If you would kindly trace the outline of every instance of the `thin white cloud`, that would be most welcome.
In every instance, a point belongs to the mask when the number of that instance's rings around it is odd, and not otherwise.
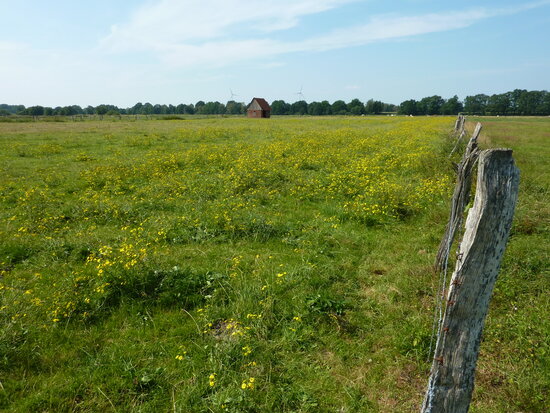
[[[364,45],[369,43],[465,28],[485,19],[497,16],[512,14],[550,4],[550,0],[544,0],[515,7],[498,9],[478,8],[462,11],[452,11],[411,16],[382,15],[373,17],[365,24],[339,29],[308,39],[285,42],[270,39],[269,32],[288,29],[297,25],[302,17],[340,7],[355,0],[265,0],[260,7],[253,7],[248,0],[163,0],[157,3],[144,6],[135,13],[128,23],[114,26],[109,36],[103,40],[103,46],[114,52],[135,51],[147,51],[155,53],[162,62],[174,67],[183,67],[199,65],[221,66],[253,59],[269,58],[284,54],[298,52],[315,52]]]
[[[222,41],[205,43],[197,45],[183,44],[166,46],[160,56],[162,61],[172,66],[189,66],[205,64],[212,66],[223,66],[245,60],[269,57],[287,52],[283,44],[269,40],[260,40]]]
[[[140,7],[132,16],[129,22],[112,26],[110,35],[103,41],[104,45],[114,50],[143,49],[163,50],[176,44],[189,43],[227,37],[229,33],[240,32],[262,34],[291,28],[297,25],[302,17],[330,10],[358,0],[263,0],[260,4],[243,0],[163,0]]]
[[[398,16],[386,15],[373,17],[368,23],[349,28],[336,30],[326,35],[306,40],[295,45],[298,51],[321,51],[362,45],[378,41],[406,38],[419,35],[454,30],[468,27],[482,20],[497,16],[510,15],[550,4],[550,0],[544,0],[515,7],[494,9],[478,8],[462,11],[452,11],[414,16]]]
[[[362,45],[378,41],[406,38],[419,35],[453,30],[468,27],[483,19],[494,16],[494,13],[483,9],[476,9],[462,12],[455,12],[435,13],[416,16],[395,17],[391,16],[378,16],[373,18],[366,24],[344,29],[335,30],[329,34],[306,40],[297,44],[300,49],[306,51],[321,51]]]

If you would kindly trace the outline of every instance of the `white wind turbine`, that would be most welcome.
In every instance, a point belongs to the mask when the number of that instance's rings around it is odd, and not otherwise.
[[[303,85],[302,85],[299,91],[296,93],[294,93],[300,97],[300,100],[305,100],[305,97],[303,93]]]

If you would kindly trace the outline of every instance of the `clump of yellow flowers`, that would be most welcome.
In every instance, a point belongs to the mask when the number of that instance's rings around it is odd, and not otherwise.
[[[254,377],[250,377],[250,378],[243,380],[241,385],[241,389],[246,390],[250,390],[254,389],[255,385],[255,379]]]

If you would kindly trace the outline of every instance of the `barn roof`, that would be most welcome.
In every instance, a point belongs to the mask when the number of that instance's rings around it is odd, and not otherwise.
[[[272,111],[270,106],[266,100],[262,98],[258,98],[254,97],[251,103],[251,104],[255,101],[258,103],[262,110]]]

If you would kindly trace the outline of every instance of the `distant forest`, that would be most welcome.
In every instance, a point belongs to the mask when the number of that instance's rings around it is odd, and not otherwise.
[[[202,115],[242,115],[246,113],[247,105],[241,102],[229,101],[225,104],[218,102],[208,102],[200,101],[194,104],[180,104],[176,106],[163,104],[140,103],[128,108],[122,108],[112,105],[103,104],[95,107],[89,105],[85,108],[75,105],[55,108],[39,106],[26,107],[22,105],[12,105],[0,104],[0,115],[61,116],[88,115],[189,115],[197,114]],[[282,100],[276,100],[271,103],[272,115],[348,115],[379,114],[385,112],[396,112],[398,107],[394,105],[372,100],[363,103],[358,99],[353,99],[349,104],[339,99],[331,104],[327,101],[307,103],[304,99],[293,103],[288,103]]]
[[[417,101],[412,99],[402,102],[399,106],[398,113],[408,115],[451,115],[462,113],[470,115],[535,116],[545,116],[550,115],[550,93],[547,91],[531,91],[516,89],[516,90],[500,94],[487,95],[483,94],[479,94],[472,96],[467,96],[462,103],[457,96],[445,100],[438,96],[427,97]]]
[[[331,103],[325,100],[320,102],[307,102],[303,100],[292,103],[288,103],[282,100],[276,100],[271,103],[272,115],[369,115],[395,113],[406,115],[454,115],[461,113],[472,115],[496,115],[545,116],[550,115],[550,93],[546,91],[531,91],[516,89],[516,90],[500,94],[489,95],[481,94],[466,97],[463,102],[456,96],[446,99],[436,95],[417,100],[407,100],[398,105],[391,104],[371,99],[366,102],[354,99],[347,103],[342,100],[338,100]],[[206,115],[241,115],[246,113],[247,104],[231,100],[226,103],[200,101],[194,104],[168,105],[164,104],[138,103],[128,108],[122,108],[112,105],[104,104],[82,108],[77,105],[58,107],[31,106],[0,104],[0,116],[22,115],[33,116],[116,115],[189,115],[195,114]]]

